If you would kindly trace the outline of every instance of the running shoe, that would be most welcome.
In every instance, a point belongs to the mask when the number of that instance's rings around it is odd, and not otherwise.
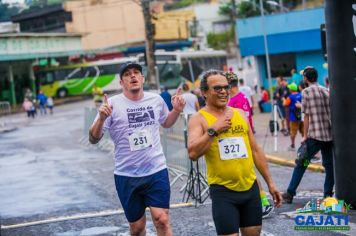
[[[290,204],[292,203],[293,199],[293,195],[292,195],[287,192],[286,192],[282,194],[282,197],[285,203]]]
[[[321,158],[316,156],[315,156],[309,161],[312,163],[320,163],[321,162]]]
[[[265,218],[269,217],[272,212],[273,212],[274,208],[272,205],[267,205],[269,206],[262,206],[262,218]]]

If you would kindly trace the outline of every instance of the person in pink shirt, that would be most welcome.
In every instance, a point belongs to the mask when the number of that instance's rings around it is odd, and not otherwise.
[[[230,99],[228,103],[228,106],[240,109],[244,111],[246,116],[248,119],[251,128],[254,134],[255,132],[253,125],[252,116],[250,104],[247,98],[243,93],[239,91],[238,83],[238,79],[237,75],[232,72],[227,72],[225,75],[231,87],[230,92]],[[258,184],[260,193],[260,197],[262,206],[262,218],[266,218],[273,212],[274,208],[270,203],[266,196],[266,194],[259,180],[257,179]]]
[[[238,108],[244,111],[246,116],[248,119],[251,128],[254,134],[255,132],[255,128],[254,130],[253,123],[251,109],[249,102],[247,98],[243,93],[239,91],[238,84],[238,80],[237,75],[231,72],[226,73],[229,83],[231,87],[230,94],[230,99],[228,103],[228,106],[236,108]]]
[[[23,103],[22,106],[23,110],[27,112],[27,116],[30,117],[34,118],[35,116],[35,108],[33,103],[27,98],[25,98]]]

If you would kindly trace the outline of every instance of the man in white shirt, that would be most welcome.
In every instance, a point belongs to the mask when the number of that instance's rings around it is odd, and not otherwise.
[[[115,145],[115,162],[114,177],[117,192],[126,217],[129,222],[131,235],[145,235],[146,218],[145,213],[146,206],[150,208],[152,219],[157,231],[157,235],[164,235],[168,236],[172,235],[172,231],[169,221],[169,212],[170,190],[167,167],[165,158],[160,141],[160,135],[159,130],[160,126],[167,128],[171,127],[175,122],[183,110],[185,103],[181,95],[180,88],[172,99],[173,110],[169,112],[167,105],[161,97],[157,94],[143,91],[144,76],[142,74],[142,68],[139,64],[133,63],[126,63],[121,67],[120,74],[120,84],[123,89],[123,93],[112,97],[109,100],[105,94],[104,98],[104,102],[100,107],[96,118],[89,132],[89,141],[94,144],[100,141],[104,132],[108,131]]]
[[[184,114],[192,114],[198,111],[200,108],[197,96],[191,93],[187,84],[183,84],[183,92],[182,96],[186,104],[183,111]]]
[[[251,108],[253,109],[254,105],[253,97],[253,93],[252,89],[248,86],[244,85],[244,81],[243,79],[239,79],[239,91],[241,91],[247,98],[249,102]]]

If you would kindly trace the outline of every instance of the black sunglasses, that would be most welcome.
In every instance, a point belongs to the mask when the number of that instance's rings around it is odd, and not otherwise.
[[[215,92],[221,92],[223,89],[228,92],[231,88],[231,86],[229,85],[222,86],[218,85],[216,86],[211,87],[213,88]]]

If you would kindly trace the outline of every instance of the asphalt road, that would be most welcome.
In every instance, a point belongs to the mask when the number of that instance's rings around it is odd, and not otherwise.
[[[46,235],[73,236],[78,235],[128,235],[128,225],[123,213],[114,187],[112,154],[97,148],[84,145],[79,142],[83,136],[84,118],[84,107],[92,105],[90,101],[86,101],[56,107],[53,116],[48,115],[31,120],[27,120],[24,113],[6,118],[19,128],[11,132],[0,133],[0,199],[1,235],[33,235],[37,236]],[[321,173],[307,172],[298,190],[298,194],[293,204],[285,204],[274,212],[271,217],[263,221],[263,235],[356,235],[356,219],[355,212],[351,211],[349,215],[349,223],[352,231],[294,231],[294,224],[295,209],[302,207],[312,197],[321,197],[324,177]],[[185,178],[173,184],[171,202],[171,219],[174,235],[216,235],[211,215],[211,206],[209,198],[204,204],[197,207],[182,205],[183,192],[179,191],[186,182]],[[281,191],[285,190],[292,173],[292,169],[288,167],[270,165],[270,169],[275,182]],[[167,155],[178,163],[187,163],[184,147],[184,143],[171,140],[167,140]],[[154,227],[148,213],[147,235],[155,235]]]

